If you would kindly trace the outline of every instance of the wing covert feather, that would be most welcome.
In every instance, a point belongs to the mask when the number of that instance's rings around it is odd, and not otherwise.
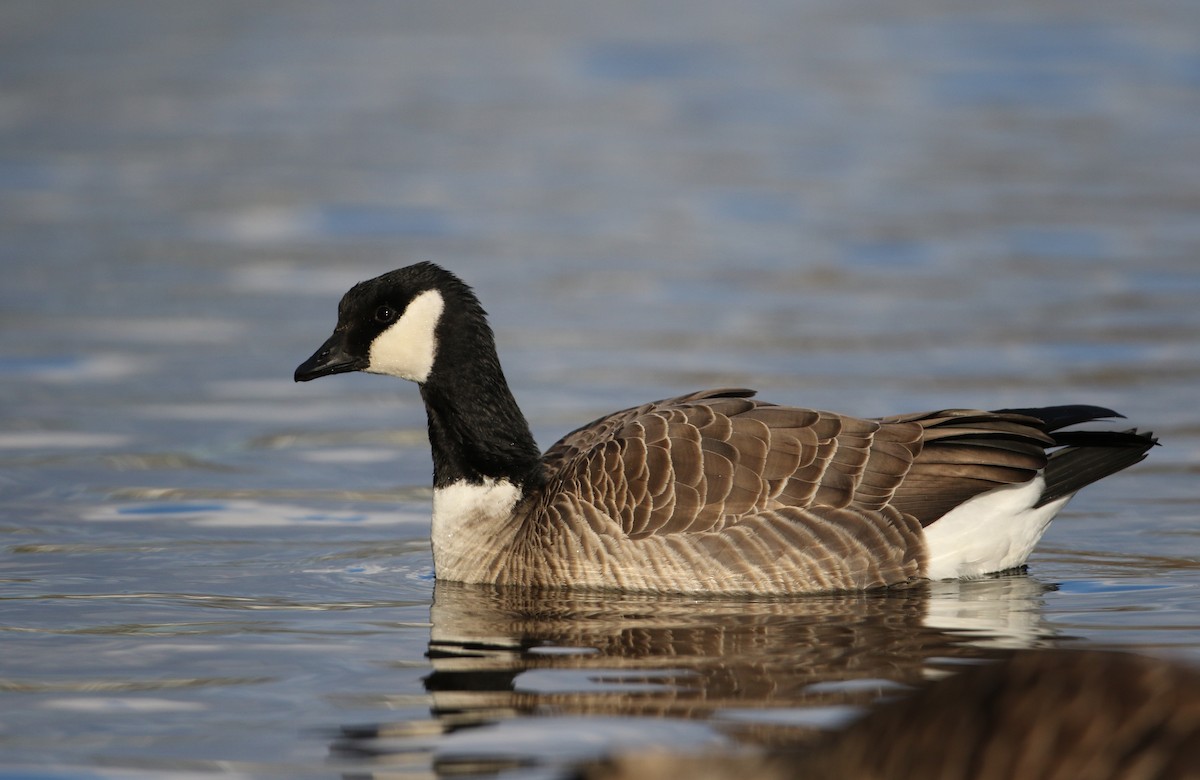
[[[877,510],[884,506],[910,467],[919,443],[920,426],[904,424],[880,437],[881,423],[810,410],[772,405],[751,399],[749,391],[711,391],[653,403],[616,413],[569,434],[546,454],[545,461],[556,490],[569,492],[594,505],[601,506],[630,538],[722,530],[758,513],[785,507],[808,507],[816,504]]]
[[[544,462],[555,492],[564,491],[604,510],[625,536],[638,539],[665,534],[691,534],[730,528],[755,515],[790,507],[848,509],[877,512],[891,506],[927,525],[949,510],[981,492],[1032,478],[1046,463],[1045,447],[1053,442],[1036,419],[1020,414],[953,409],[874,419],[864,419],[755,401],[746,390],[714,390],[657,402],[618,412],[572,432],[547,452]]]

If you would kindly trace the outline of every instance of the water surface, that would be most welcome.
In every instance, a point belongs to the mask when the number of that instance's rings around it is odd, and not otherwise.
[[[513,0],[498,3],[126,2],[5,2],[0,20],[0,702],[0,777],[285,776],[492,774],[527,777],[613,750],[667,745],[683,751],[792,744],[844,723],[873,700],[1016,647],[1123,647],[1200,664],[1200,265],[1200,8],[1186,0],[1137,4],[918,2],[565,5]],[[333,328],[336,300],[351,283],[424,258],[464,275],[491,313],[507,374],[541,444],[608,410],[713,385],[753,386],[773,400],[870,415],[952,406],[1002,407],[1075,402],[1111,406],[1164,440],[1145,463],[1082,493],[1052,526],[1025,574],[871,594],[778,601],[528,594],[434,585],[428,540],[431,466],[415,387],[361,374],[295,386],[290,373]]]

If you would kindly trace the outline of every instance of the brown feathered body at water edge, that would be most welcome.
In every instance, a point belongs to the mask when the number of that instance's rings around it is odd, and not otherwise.
[[[992,411],[953,409],[869,419],[760,401],[747,389],[712,389],[616,412],[571,432],[542,455],[507,384],[484,311],[472,290],[454,274],[423,262],[358,284],[342,297],[334,334],[294,372],[297,382],[354,370],[390,375],[417,382],[426,408],[434,468],[433,552],[438,579],[520,586],[605,588],[635,591],[788,594],[873,588],[920,579],[971,577],[1021,566],[1055,514],[1083,487],[1141,460],[1156,440],[1133,430],[1066,430],[1069,426],[1119,415],[1101,407],[1078,405]]]
[[[1194,780],[1200,777],[1200,673],[1191,667],[1130,654],[1098,651],[1026,650],[1002,662],[974,666],[875,709],[849,727],[818,742],[760,754],[683,756],[664,752],[623,755],[582,771],[585,780],[630,780],[655,777],[685,777],[691,780],[964,780]]]

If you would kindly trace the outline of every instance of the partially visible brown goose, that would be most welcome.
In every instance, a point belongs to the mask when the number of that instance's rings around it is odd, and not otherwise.
[[[580,771],[585,780],[628,780],[657,777],[686,777],[692,780],[801,780],[962,780],[1183,780],[1200,778],[1200,673],[1193,667],[1125,653],[1084,650],[1027,650],[1002,661],[971,667],[902,698],[879,706],[844,730],[821,741],[758,755],[680,755],[661,752],[619,756]]]
[[[709,390],[620,411],[577,429],[541,455],[505,380],[485,313],[471,289],[452,273],[422,262],[356,285],[342,298],[334,334],[294,372],[296,381],[358,370],[416,381],[426,407],[434,467],[433,554],[438,578],[472,583],[686,592],[789,594],[881,587],[919,578],[969,577],[1021,566],[1053,517],[1080,488],[1141,460],[1156,439],[1136,431],[1064,432],[1066,426],[1119,414],[1095,406],[1073,406],[987,411],[956,409],[872,419],[765,403],[743,389]]]

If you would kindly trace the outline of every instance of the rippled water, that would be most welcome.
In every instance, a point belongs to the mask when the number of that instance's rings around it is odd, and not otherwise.
[[[680,750],[786,744],[841,724],[875,698],[969,660],[1024,646],[1123,646],[1200,662],[1200,133],[1200,5],[1184,0],[1130,4],[917,2],[678,4],[183,2],[8,2],[0,9],[0,693],[0,777],[138,777],[144,774],[290,776],[508,772],[519,777],[625,747],[667,745]],[[416,389],[381,377],[347,376],[296,387],[290,373],[329,333],[340,293],[353,282],[418,259],[436,260],[472,282],[491,313],[509,378],[542,444],[607,410],[710,385],[751,385],[771,399],[864,414],[1077,402],[1110,405],[1163,438],[1147,462],[1084,492],[1055,523],[1023,575],[877,594],[776,602],[585,596],[528,598],[433,584],[428,542],[430,461]]]

